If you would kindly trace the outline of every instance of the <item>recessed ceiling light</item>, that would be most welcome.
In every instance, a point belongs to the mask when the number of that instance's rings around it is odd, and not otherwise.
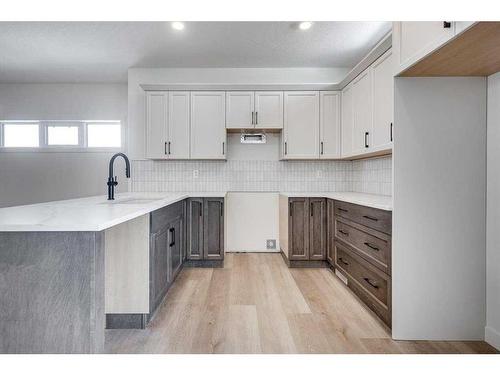
[[[177,22],[172,22],[171,25],[173,29],[178,30],[183,30],[184,28],[185,27],[183,22],[175,21]]]
[[[313,23],[309,21],[304,21],[299,24],[299,29],[303,30],[307,30],[311,28]]]

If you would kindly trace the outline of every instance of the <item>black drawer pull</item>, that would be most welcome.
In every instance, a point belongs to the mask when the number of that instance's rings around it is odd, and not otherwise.
[[[349,265],[349,263],[345,261],[344,261],[342,257],[338,258],[338,260],[343,264],[347,266]]]
[[[346,209],[340,208],[342,207],[337,207],[337,210],[343,212],[348,212],[348,210]]]
[[[175,245],[175,228],[170,228],[169,230],[171,234],[171,241],[169,245],[169,247],[171,247]]]
[[[380,249],[367,242],[364,242],[364,245],[376,251],[380,251],[378,250]]]
[[[379,286],[371,281],[370,279],[365,277],[366,278],[363,278],[367,284],[368,283],[371,286],[376,289],[379,289]]]
[[[349,236],[349,233],[345,231],[339,229],[338,231],[340,231],[338,232],[346,236]]]
[[[372,217],[373,216],[364,215],[363,217],[370,220],[374,221],[378,221],[378,218]]]

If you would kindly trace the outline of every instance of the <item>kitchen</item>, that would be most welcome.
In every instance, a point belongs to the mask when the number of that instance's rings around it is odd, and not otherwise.
[[[108,74],[92,67],[80,72],[82,83],[68,83],[73,71],[51,82],[35,78],[56,74],[37,65],[25,80],[7,59],[0,80],[0,166],[2,170],[0,207],[0,258],[2,311],[0,353],[311,353],[497,353],[500,347],[498,261],[496,204],[499,198],[494,144],[499,136],[500,52],[500,22],[305,22],[245,22],[81,23],[0,23],[4,35],[15,37],[47,33],[54,40],[65,31],[74,40],[90,34],[102,39],[94,48],[111,44],[134,31],[138,39],[164,32],[183,61],[169,55],[152,55],[164,65],[131,65],[121,72],[120,83],[93,82],[90,78]],[[296,55],[294,65],[270,68],[265,51],[287,42],[290,48],[271,57],[286,60],[307,46],[307,52]],[[195,50],[231,33],[224,46],[215,44],[211,63],[193,65],[206,50]],[[242,64],[250,32],[266,47],[252,52],[256,66]],[[342,51],[342,40],[356,33],[366,36],[357,52]],[[338,65],[311,65],[309,54],[338,61]],[[338,50],[332,56],[324,51],[332,42]],[[265,35],[275,35],[277,39],[265,41]]]

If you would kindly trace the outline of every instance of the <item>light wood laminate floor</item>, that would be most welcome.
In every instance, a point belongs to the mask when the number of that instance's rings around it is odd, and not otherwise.
[[[226,254],[225,268],[186,268],[181,271],[155,318],[146,330],[106,330],[106,352],[111,353],[495,353],[495,349],[483,342],[393,341],[388,330],[329,269],[288,269],[279,254],[248,254]]]

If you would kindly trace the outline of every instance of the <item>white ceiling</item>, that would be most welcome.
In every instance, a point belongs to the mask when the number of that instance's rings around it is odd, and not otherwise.
[[[302,31],[297,28],[297,23],[287,22],[189,22],[183,31],[172,30],[169,22],[0,22],[0,82],[127,82],[127,68],[136,67],[196,67],[203,68],[230,67],[234,68],[247,67],[353,67],[391,28],[390,22],[316,22],[310,30]]]

